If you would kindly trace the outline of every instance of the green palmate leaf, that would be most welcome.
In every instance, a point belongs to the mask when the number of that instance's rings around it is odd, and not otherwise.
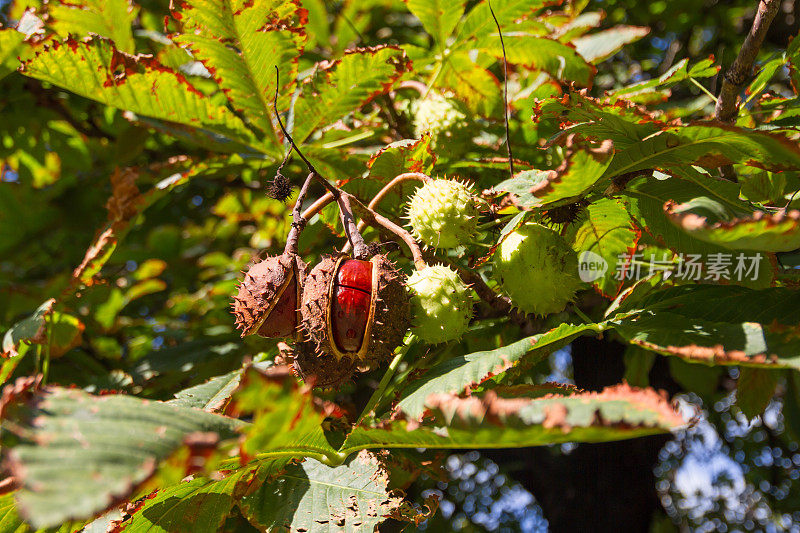
[[[431,138],[429,134],[425,134],[419,139],[405,139],[396,141],[377,151],[367,162],[368,172],[367,178],[386,182],[403,173],[414,172],[430,173],[436,161],[436,155],[431,146]]]
[[[0,496],[0,533],[23,533],[31,530],[24,522],[19,515],[16,509],[16,504],[13,493],[8,493]]]
[[[610,177],[643,169],[660,168],[685,164],[694,164],[713,167],[734,163],[743,164],[773,171],[800,169],[800,145],[779,135],[713,122],[697,123],[685,126],[669,127],[616,154],[606,173]]]
[[[558,41],[547,38],[528,35],[515,34],[504,36],[505,49],[508,62],[523,65],[530,69],[540,70],[546,72],[556,79],[563,81],[572,81],[582,86],[590,86],[592,82],[596,69],[587,63],[575,49]],[[478,43],[475,47],[499,58],[503,58],[503,53],[499,37],[495,30],[495,34],[489,34]]]
[[[364,451],[340,466],[330,467],[312,459],[290,466],[278,477],[265,481],[258,490],[243,498],[239,505],[243,513],[254,526],[263,531],[306,531],[310,533],[318,533],[334,531],[371,531],[388,516],[393,515],[402,502],[402,498],[390,494],[388,487],[389,476],[375,454]]]
[[[225,93],[234,108],[244,115],[279,147],[273,124],[273,100],[276,88],[276,67],[280,68],[281,80],[280,94],[291,93],[297,74],[297,61],[305,40],[305,34],[300,25],[281,27],[297,13],[298,4],[287,0],[261,0],[254,2],[238,2],[230,0],[201,1],[193,0],[181,3],[181,8],[173,14],[183,24],[184,34],[174,38],[178,44],[191,50],[192,54],[204,64]]]
[[[779,372],[772,370],[757,368],[741,368],[739,377],[737,381],[736,398],[736,403],[748,419],[752,419],[762,414],[773,397],[778,380]]]
[[[721,364],[800,369],[800,338],[789,328],[782,326],[765,326],[756,322],[744,322],[736,323],[691,319],[676,313],[661,312],[624,320],[615,326],[615,330],[630,343],[666,355],[674,355],[687,360],[709,364]]]
[[[424,411],[427,398],[433,394],[446,393],[458,394],[472,389],[494,376],[500,375],[522,362],[526,365],[531,365],[541,360],[552,352],[563,347],[580,335],[601,332],[602,326],[598,324],[577,325],[563,324],[547,332],[525,338],[514,343],[494,350],[478,352],[451,358],[431,368],[421,377],[410,383],[401,393],[397,408],[413,418],[421,416]]]
[[[422,23],[425,29],[435,40],[438,47],[443,49],[446,45],[447,38],[451,35],[463,13],[466,0],[406,0],[406,4],[408,8]]]
[[[713,57],[701,61],[697,63],[690,68],[688,65],[688,59],[684,59],[678,62],[660,77],[630,85],[614,91],[610,93],[613,98],[622,98],[631,99],[641,94],[669,87],[692,78],[704,78],[713,76],[717,74],[720,67],[713,65],[714,61]]]
[[[196,432],[213,432],[224,438],[232,437],[241,422],[194,409],[118,395],[96,397],[78,390],[69,390],[55,387],[29,391],[21,384],[6,396],[10,401],[3,406],[4,418],[16,428],[12,433],[6,432],[3,450],[6,463],[17,474],[21,487],[16,496],[19,507],[34,527],[52,527],[72,518],[87,518],[107,509],[128,496],[153,473],[159,461],[181,446],[186,436]]]
[[[800,341],[797,331],[800,324],[800,309],[791,303],[794,296],[792,289],[776,288],[756,290],[735,286],[705,285],[682,285],[651,292],[635,302],[627,312],[627,318],[615,319],[614,329],[628,342],[665,355],[674,355],[693,362],[751,366],[800,368],[800,359],[797,355]]]
[[[68,314],[54,311],[55,299],[50,299],[45,302],[30,316],[18,322],[7,331],[3,337],[0,353],[2,353],[5,359],[0,367],[0,384],[5,383],[9,378],[23,357],[30,348],[30,344],[36,344],[41,345],[41,349],[52,357],[59,357],[79,343],[84,326],[76,317]]]
[[[50,299],[41,304],[33,314],[17,323],[4,334],[2,345],[2,353],[7,356],[15,354],[19,349],[21,342],[26,341],[31,341],[44,342],[45,324],[46,316],[52,313],[55,303],[55,299]]]
[[[170,70],[143,56],[129,56],[119,51],[107,40],[98,37],[94,37],[87,41],[66,40],[62,43],[55,43],[24,64],[21,72],[31,77],[51,83],[80,95],[123,110],[128,110],[141,115],[203,129],[232,140],[247,144],[257,144],[252,135],[238,118],[226,108],[217,105],[196,89],[180,74]],[[232,150],[239,145],[229,142]]]
[[[631,255],[635,249],[641,233],[635,226],[623,204],[618,200],[603,198],[589,205],[583,215],[568,230],[573,249],[578,253],[581,278],[591,283],[606,296],[615,296],[621,287],[623,277],[620,275],[628,265]]]
[[[687,233],[700,240],[731,249],[742,250],[757,250],[771,252],[787,252],[800,248],[800,211],[795,210],[787,213],[782,211],[773,214],[758,212],[749,217],[715,222],[691,209],[689,205],[671,202],[665,205],[665,211],[671,222]]]
[[[48,4],[47,9],[49,17],[48,23],[63,39],[71,35],[85,37],[91,34],[96,34],[111,39],[120,51],[130,54],[135,53],[135,46],[131,26],[137,16],[139,9],[127,0],[57,0]]]
[[[600,393],[577,393],[566,396],[554,396],[540,397],[529,390],[527,386],[504,388],[501,396],[491,390],[481,395],[462,398],[453,394],[435,394],[427,398],[425,407],[434,420],[410,424],[404,420],[386,421],[378,428],[359,426],[350,433],[340,451],[376,447],[403,448],[490,448],[535,446],[569,441],[592,442],[608,441],[666,432],[681,427],[685,422],[669,405],[666,398],[649,389],[634,389],[624,384],[608,388]]]
[[[618,25],[612,28],[578,38],[573,41],[578,53],[587,61],[591,63],[598,63],[610,57],[619,51],[623,46],[641,39],[649,33],[649,28],[643,27]]]
[[[624,353],[625,373],[623,377],[624,381],[633,386],[640,387],[645,387],[649,386],[649,374],[655,361],[656,354],[647,350],[642,349],[637,346],[628,346]]]
[[[765,287],[770,285],[774,276],[774,270],[768,254],[744,250],[734,250],[700,240],[675,226],[669,219],[663,209],[664,204],[671,200],[682,203],[704,196],[714,198],[734,211],[745,205],[736,198],[737,184],[709,178],[689,181],[678,177],[670,177],[662,180],[642,179],[630,184],[626,190],[624,200],[637,224],[659,242],[677,254],[682,254],[682,265],[675,273],[676,278],[685,281],[711,281],[736,283],[756,287]],[[634,280],[643,273],[641,269],[629,269],[627,276]],[[724,267],[727,262],[727,267],[718,275],[709,269],[711,264]],[[671,257],[653,257],[654,261],[671,261]],[[641,256],[642,260],[649,261],[650,257]]]
[[[501,109],[502,99],[502,91],[498,79],[481,64],[475,62],[467,51],[455,51],[449,56],[442,66],[438,79],[437,86],[442,86],[452,90],[459,99],[463,100],[471,112],[484,116],[491,116]]]
[[[524,196],[517,201],[517,205],[526,209],[547,206],[553,207],[571,202],[583,196],[596,185],[612,162],[614,155],[613,144],[610,140],[597,145],[585,143],[573,144],[567,139],[567,152],[563,162],[556,170],[543,173],[539,171],[523,171],[517,178],[532,179],[529,184],[529,196]],[[520,190],[520,184],[512,183],[515,189]]]
[[[777,323],[789,326],[800,323],[800,308],[792,304],[794,290],[783,287],[778,287],[756,290],[738,286],[708,285],[681,285],[651,292],[638,300],[631,310],[639,312],[645,310],[656,312],[665,311],[675,312],[690,318],[726,322],[757,322],[765,324]]]
[[[496,33],[496,27],[487,1],[481,1],[468,13],[456,34],[456,41],[452,47],[469,46],[468,42],[473,39],[480,39],[491,33]],[[505,35],[509,30],[509,26],[518,20],[534,13],[538,10],[555,2],[548,0],[493,0],[491,6],[499,24]]]
[[[175,394],[175,398],[166,403],[200,409],[210,412],[222,412],[240,383],[244,369],[238,369],[224,375],[215,377],[203,383],[181,391]]]
[[[142,501],[129,518],[116,527],[128,533],[141,533],[159,531],[174,533],[213,533],[220,531],[225,520],[230,513],[234,504],[247,489],[256,474],[257,466],[239,468],[219,481],[205,478],[196,478],[161,490]],[[283,465],[287,461],[275,460]]]
[[[232,408],[241,413],[254,413],[253,422],[241,444],[241,450],[244,455],[249,456],[279,452],[285,456],[293,454],[297,457],[308,456],[324,459],[336,455],[335,450],[329,443],[322,429],[325,413],[314,404],[314,398],[309,389],[301,389],[293,375],[285,368],[270,368],[262,372],[252,367],[244,374],[240,387],[232,401]]]
[[[391,90],[392,85],[409,67],[408,60],[401,48],[394,46],[349,49],[341,59],[322,65],[318,65],[314,76],[303,84],[303,90],[295,105],[294,116],[304,118],[296,122],[293,134],[294,140],[299,143],[306,140],[312,132],[318,128],[328,125],[356,110],[374,98]]]
[[[28,44],[24,42],[25,35],[13,28],[0,29],[0,79],[17,69],[20,61],[16,58],[21,56],[24,60],[27,53],[30,49]]]

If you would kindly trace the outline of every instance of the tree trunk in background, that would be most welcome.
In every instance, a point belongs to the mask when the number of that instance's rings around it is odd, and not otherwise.
[[[669,439],[669,434],[600,444],[580,444],[570,454],[562,454],[559,446],[530,448],[519,450],[487,450],[483,453],[502,466],[507,464],[510,468],[509,474],[536,497],[553,532],[647,532],[654,512],[661,509],[655,488],[654,468],[660,450]],[[596,392],[621,381],[624,373],[623,353],[624,345],[585,337],[572,342],[572,350],[574,378],[578,387]],[[658,357],[650,374],[651,385],[657,389],[665,389],[671,394],[679,389],[670,377],[665,358]]]

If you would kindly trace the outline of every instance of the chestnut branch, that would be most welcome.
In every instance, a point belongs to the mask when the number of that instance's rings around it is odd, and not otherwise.
[[[426,182],[431,181],[430,177],[423,173],[417,172],[407,172],[399,175],[394,178],[381,189],[373,198],[368,205],[369,209],[375,210],[376,206],[385,198],[392,189],[403,182],[415,180]],[[359,223],[357,228],[360,232],[367,226],[366,222],[362,219]],[[343,253],[347,253],[350,248],[349,242],[342,250]]]
[[[368,254],[368,249],[359,231],[352,213],[351,203],[360,211],[364,220],[371,224],[381,226],[398,236],[410,249],[416,268],[420,269],[427,266],[422,256],[421,248],[408,231],[363,204],[358,198],[334,185],[321,175],[310,161],[304,156],[283,124],[277,108],[277,87],[279,87],[279,73],[276,65],[276,89],[274,101],[274,109],[278,123],[282,132],[289,142],[291,147],[302,159],[310,172],[308,180],[313,178],[320,182],[328,191],[326,195],[308,209],[309,217],[305,218],[305,213],[300,215],[304,220],[302,224],[331,201],[335,200],[340,210],[341,217],[347,237],[354,250],[354,257],[359,258],[365,258]],[[325,199],[330,194],[330,200]],[[303,189],[307,189],[306,183]]]
[[[780,6],[780,0],[760,0],[755,18],[749,33],[746,37],[738,54],[730,68],[725,74],[715,109],[715,118],[723,122],[733,123],[738,115],[739,107],[738,97],[741,91],[751,74],[753,65],[770,25]]]

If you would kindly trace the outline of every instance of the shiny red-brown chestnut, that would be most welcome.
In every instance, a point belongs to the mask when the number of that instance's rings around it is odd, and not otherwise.
[[[368,366],[390,357],[395,348],[401,343],[410,323],[409,314],[409,297],[405,289],[403,276],[384,255],[376,255],[370,261],[358,260],[343,256],[327,256],[308,275],[303,293],[301,306],[302,326],[311,341],[315,343],[319,353],[334,356],[340,360],[346,358],[360,361]]]
[[[236,318],[236,327],[242,330],[241,337],[253,334],[257,334],[264,337],[295,337],[300,317],[298,304],[301,298],[303,282],[307,268],[305,264],[298,256],[291,254],[283,254],[279,256],[270,257],[251,266],[245,274],[245,278],[238,288],[238,294],[234,297],[233,312]]]

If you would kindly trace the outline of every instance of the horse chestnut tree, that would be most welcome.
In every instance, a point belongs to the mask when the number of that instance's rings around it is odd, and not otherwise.
[[[142,2],[137,0],[0,2],[0,308],[1,339],[0,521],[6,530],[373,531],[387,520],[404,521],[386,528],[450,531],[452,524],[436,517],[437,497],[456,497],[444,489],[448,451],[617,441],[675,431],[687,423],[660,386],[710,415],[754,419],[767,410],[784,410],[749,426],[769,433],[769,457],[795,453],[786,436],[800,433],[797,288],[800,241],[799,42],[778,50],[776,35],[752,84],[758,42],[778,0],[762,0],[742,56],[734,62],[731,41],[724,41],[726,74],[706,52],[688,59],[646,56],[636,68],[628,64],[647,28],[619,25],[579,1],[343,2],[295,0]],[[655,490],[683,529],[696,526],[683,513],[679,487],[652,486],[652,463],[664,441],[655,439],[565,457],[558,446],[504,455],[522,469],[554,530],[648,530],[595,506],[636,509],[643,517],[664,516]],[[754,463],[740,470],[752,504],[773,506],[724,515],[796,519],[797,486]],[[571,345],[573,370],[551,368],[549,354]],[[621,474],[626,481],[588,491],[575,490]],[[650,461],[635,473],[627,455],[637,450]],[[608,456],[580,469],[559,463]]]

